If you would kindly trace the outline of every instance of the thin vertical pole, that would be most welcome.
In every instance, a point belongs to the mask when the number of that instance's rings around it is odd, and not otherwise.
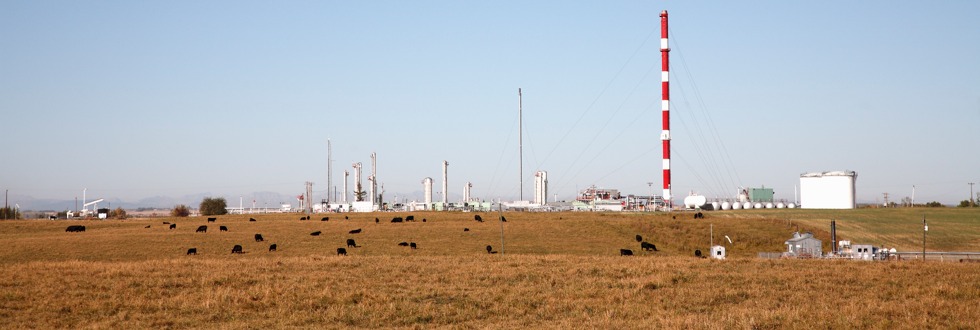
[[[523,164],[522,135],[523,131],[522,118],[522,93],[521,88],[518,89],[519,97],[519,160],[520,192],[520,200],[524,200],[523,197]]]
[[[671,138],[670,134],[669,97],[669,60],[668,33],[668,12],[665,10],[660,13],[661,21],[661,48],[662,70],[662,131],[661,136],[663,152],[663,198],[667,204],[668,208],[672,208],[670,157],[670,144]]]
[[[925,216],[923,216],[923,244],[922,257],[923,261],[925,261],[926,255],[926,234],[928,230],[928,227]]]

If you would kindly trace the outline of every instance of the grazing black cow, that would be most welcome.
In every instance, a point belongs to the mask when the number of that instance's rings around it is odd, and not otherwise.
[[[676,216],[672,216],[672,219],[676,220]]]
[[[337,248],[337,253],[338,257],[340,255],[346,256],[347,254],[347,252],[345,248]]]
[[[256,222],[256,219],[252,218],[250,218],[249,221],[252,222]]]
[[[169,222],[163,222],[163,224],[172,224]]]
[[[347,216],[343,217],[346,219],[344,220],[349,220],[349,217]]]
[[[176,229],[176,224],[170,224],[169,229]]]
[[[414,216],[412,215],[408,215],[410,216],[406,216],[405,219],[406,223],[408,221],[415,221]]]
[[[187,251],[186,255],[197,255],[197,249],[195,248],[189,248]]]
[[[215,222],[217,218],[213,217],[209,217],[208,219],[207,217],[207,222]]]
[[[228,228],[225,226],[220,226],[219,229],[219,231],[224,232],[224,231],[228,231]]]
[[[704,219],[704,216],[702,212],[698,212],[694,214],[694,219]]]
[[[500,221],[503,222],[507,222],[506,218],[505,217],[501,215],[500,217]]]
[[[269,248],[269,252],[273,252],[277,251],[277,244],[271,244]]]
[[[351,230],[350,229],[349,234],[356,234],[361,233],[362,229],[358,228],[359,229]]]
[[[657,247],[654,244],[646,242],[641,242],[641,247],[643,250],[652,251],[658,251]]]
[[[402,223],[404,221],[403,218],[399,217],[395,217],[390,221],[393,223]]]
[[[303,216],[305,217],[301,217],[300,220],[302,221],[309,220],[309,217],[307,216]]]
[[[322,220],[320,221],[329,221],[329,217],[324,217],[320,219]]]
[[[486,248],[487,252],[491,254],[493,253],[493,249],[491,245],[487,245]]]
[[[632,256],[634,255],[632,250],[628,249],[622,249],[620,250],[621,256]]]
[[[319,236],[321,233],[321,231],[316,231],[309,234],[312,236]]]
[[[422,222],[426,222],[427,221],[425,217],[424,219],[423,217]]]
[[[474,220],[479,222],[483,222],[483,220],[481,216],[479,215],[475,215],[474,218]]]
[[[79,225],[70,225],[72,226],[68,226],[65,231],[68,232],[84,232],[85,230],[85,226]]]
[[[235,245],[233,248],[231,253],[233,254],[237,253],[238,254],[243,254],[243,249],[241,245]]]
[[[703,255],[701,251],[702,250],[696,249],[694,252],[695,257],[703,257]]]
[[[415,249],[417,249],[417,244],[415,242],[411,242],[410,244],[410,248],[414,250]]]
[[[466,232],[471,230],[468,228],[464,228],[463,231]]]
[[[257,234],[254,235],[254,238],[256,242],[263,242],[264,240],[263,236],[262,235],[257,233]]]
[[[202,232],[206,233],[207,229],[207,226],[203,225],[197,228],[196,232]]]
[[[641,235],[636,235],[635,238],[637,242],[642,242],[643,239]]]
[[[53,215],[49,216],[49,219],[52,220],[56,220],[57,218],[57,216]]]
[[[356,248],[360,246],[357,246],[355,240],[353,239],[347,239],[346,243],[347,245],[347,247],[354,247]]]
[[[409,246],[409,243],[407,242],[401,242],[397,244],[400,246]]]
[[[148,225],[143,228],[152,228],[150,227],[152,226]]]
[[[379,218],[375,218],[375,222],[378,223],[379,223]]]

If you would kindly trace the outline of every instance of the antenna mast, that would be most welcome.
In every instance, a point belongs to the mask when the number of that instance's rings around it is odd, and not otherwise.
[[[660,13],[661,21],[661,48],[662,70],[662,115],[663,129],[661,134],[661,138],[663,147],[663,198],[668,208],[672,207],[670,164],[670,152],[669,107],[669,60],[668,33],[668,12],[665,10]]]
[[[520,170],[519,168],[520,184],[520,200],[524,200],[523,197],[523,162],[522,139],[523,128],[522,121],[522,95],[521,88],[518,89],[519,99],[519,162]]]
[[[331,142],[329,138],[327,142],[328,161],[327,159],[328,164],[327,168],[328,173],[327,180],[327,196],[326,200],[328,204],[331,202],[331,188],[333,187],[332,182],[332,157]]]

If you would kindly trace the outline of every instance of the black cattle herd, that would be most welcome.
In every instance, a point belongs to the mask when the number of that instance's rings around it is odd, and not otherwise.
[[[636,242],[640,243],[640,248],[645,251],[655,252],[659,251],[654,244],[644,241],[642,235],[635,235]],[[346,247],[341,247],[337,248],[337,255],[342,256],[347,256],[347,248],[356,248],[360,247],[353,238],[346,239]],[[414,215],[409,215],[404,218],[400,217],[396,217],[392,218],[391,223],[401,223],[415,220]],[[71,225],[66,228],[65,232],[85,232],[85,225]],[[401,242],[396,245],[403,246],[408,246],[413,250],[419,248],[416,242]],[[231,252],[233,254],[243,254],[244,252],[242,245],[234,245]],[[620,256],[633,256],[634,252],[630,249],[620,249]],[[197,228],[195,232],[200,233],[206,233],[208,225],[202,225]],[[255,242],[264,242],[263,236],[258,233],[254,235]],[[492,245],[487,245],[486,250],[488,254],[495,254],[499,251],[494,251]],[[189,248],[186,253],[188,255],[197,255],[197,248]],[[278,248],[276,243],[269,245],[269,252],[276,252]],[[361,228],[350,230],[347,234],[358,234],[362,232]],[[703,258],[705,257],[700,250],[694,250],[695,257]],[[168,222],[163,222],[163,224],[168,225],[170,230],[176,229],[176,224]],[[699,212],[694,214],[694,219],[704,219],[703,213]],[[480,215],[474,215],[474,220],[478,222],[484,221]],[[217,217],[208,217],[206,222],[217,222]],[[228,231],[227,226],[221,225],[218,230],[223,232]],[[315,231],[309,234],[312,236],[319,236],[322,231]],[[304,216],[299,219],[305,221],[310,220],[311,216]],[[329,217],[323,217],[320,221],[329,221]],[[500,221],[504,222],[508,221],[502,216],[500,216]],[[255,218],[249,218],[249,222],[256,222]],[[375,223],[379,223],[381,219],[375,218]],[[470,228],[464,228],[463,231],[467,232]],[[348,215],[343,218],[349,220]],[[421,220],[426,223],[426,218]],[[144,228],[150,228],[149,225]]]

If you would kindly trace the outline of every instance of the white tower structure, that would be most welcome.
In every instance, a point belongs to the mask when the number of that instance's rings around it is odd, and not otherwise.
[[[376,205],[377,190],[376,165],[376,153],[372,152],[371,157],[372,166],[371,169],[371,174],[368,179],[370,183],[369,191],[370,195],[369,201],[370,201],[372,206]]]
[[[444,160],[443,165],[443,185],[442,189],[443,193],[442,203],[446,206],[448,207],[448,161]]]
[[[468,203],[470,200],[472,184],[471,182],[467,182],[464,187],[463,194],[463,203]]]
[[[329,205],[333,197],[332,192],[336,190],[333,186],[332,177],[332,153],[331,142],[329,138],[327,141],[327,158],[328,156],[327,165],[327,173],[328,171],[327,180],[327,196],[326,201]]]
[[[537,171],[535,174],[535,183],[534,204],[542,205],[546,204],[548,193],[547,184],[548,184],[546,171]]]
[[[358,162],[351,164],[354,169],[354,181],[355,189],[354,187],[355,195],[355,201],[359,201],[358,198],[362,191],[361,180],[361,175],[362,163]]]
[[[344,174],[343,195],[342,200],[343,204],[348,202],[347,198],[348,194],[348,185],[349,171],[344,170]]]
[[[433,180],[431,177],[427,177],[422,180],[424,194],[424,198],[426,206],[426,210],[430,208],[433,201],[432,194],[433,196]]]

